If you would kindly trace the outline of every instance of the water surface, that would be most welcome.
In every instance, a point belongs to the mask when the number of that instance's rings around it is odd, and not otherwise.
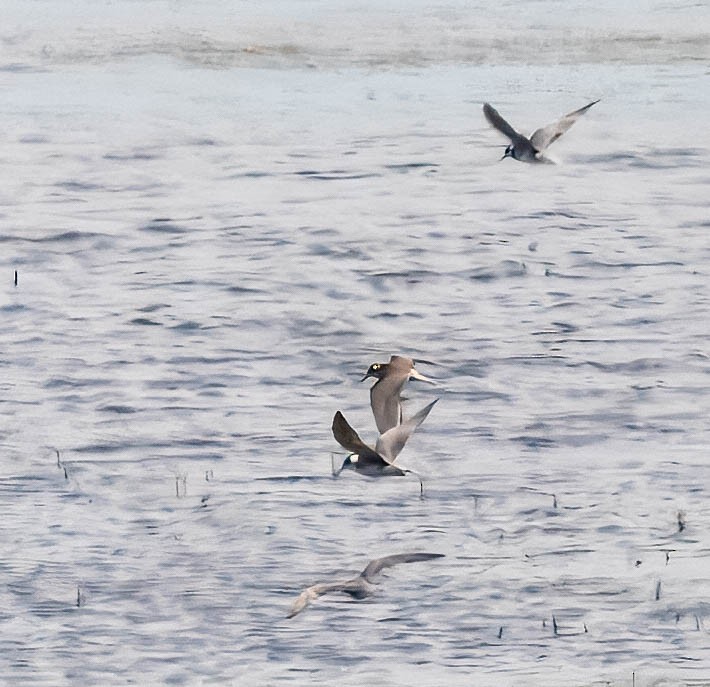
[[[708,196],[710,141],[702,123],[709,106],[707,7],[682,3],[579,4],[562,13],[554,2],[398,4],[291,2],[264,9],[260,3],[10,2],[0,37],[0,64],[3,185],[0,189],[1,444],[0,517],[3,532],[0,675],[12,685],[201,684],[632,684],[707,684],[709,601],[708,415]],[[369,442],[376,439],[362,373],[392,353],[412,354],[440,385],[410,386],[408,413],[442,397],[400,458],[424,477],[425,499],[415,479],[369,481],[352,474],[331,478],[331,453],[343,458],[329,428],[339,408]],[[552,150],[560,165],[535,167],[499,160],[502,142],[480,116],[486,100],[526,132],[596,98],[602,99]],[[284,617],[299,590],[321,579],[360,571],[371,557],[415,549],[445,553],[445,559],[392,569],[374,597],[361,603],[327,596],[292,621]]]

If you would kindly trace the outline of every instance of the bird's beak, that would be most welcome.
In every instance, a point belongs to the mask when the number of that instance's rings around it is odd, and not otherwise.
[[[367,379],[371,377],[374,377],[374,375],[368,373],[364,375],[360,381],[363,382]]]

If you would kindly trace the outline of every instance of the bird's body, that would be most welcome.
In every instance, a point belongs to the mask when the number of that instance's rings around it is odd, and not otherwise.
[[[559,138],[576,122],[578,118],[600,100],[595,100],[587,105],[564,116],[557,121],[544,127],[537,129],[529,138],[518,132],[488,103],[483,104],[484,116],[492,126],[512,141],[508,146],[502,159],[509,157],[519,161],[537,163],[549,163],[553,161],[544,155],[544,151]]]
[[[319,583],[306,588],[299,596],[293,604],[286,618],[292,618],[306,608],[310,602],[315,600],[326,593],[337,592],[345,593],[356,599],[364,599],[373,593],[375,584],[373,578],[384,569],[399,564],[423,561],[443,557],[443,554],[419,552],[415,553],[397,554],[371,560],[363,571],[357,576],[351,579],[327,583]]]
[[[438,400],[436,399],[409,419],[380,435],[374,448],[365,444],[347,421],[340,411],[336,412],[333,420],[332,429],[334,437],[342,447],[350,451],[352,455],[347,457],[340,470],[352,469],[366,476],[403,476],[412,472],[394,465],[396,459],[414,430],[422,423]]]
[[[388,363],[375,363],[371,365],[361,382],[373,376],[377,380],[370,390],[371,406],[378,430],[382,434],[402,422],[401,393],[406,382],[410,379],[415,379],[431,383],[435,382],[417,371],[414,366],[415,362],[410,358],[404,356],[393,355]]]

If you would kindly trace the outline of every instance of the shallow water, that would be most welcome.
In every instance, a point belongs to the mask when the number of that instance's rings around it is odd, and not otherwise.
[[[0,596],[0,675],[6,684],[472,684],[633,684],[708,684],[709,564],[707,337],[710,136],[699,126],[710,104],[705,6],[638,2],[628,11],[550,13],[556,2],[524,2],[519,12],[453,2],[381,9],[354,2],[333,13],[322,3],[290,2],[266,13],[258,4],[209,2],[204,9],[124,0],[112,3],[9,3],[0,56],[3,185],[0,189],[0,323],[2,330],[0,519],[5,545]],[[331,478],[331,454],[344,458],[329,429],[338,408],[368,441],[376,438],[363,371],[393,353],[412,354],[440,385],[409,385],[409,411],[442,398],[399,459],[424,477],[424,499],[415,479],[365,480],[351,473]],[[603,98],[551,151],[561,164],[535,167],[499,160],[502,142],[483,120],[480,105],[489,100],[521,130],[541,125],[595,98]],[[360,602],[326,596],[292,621],[284,616],[299,590],[321,579],[360,571],[371,557],[412,550],[441,551],[447,558],[392,569],[373,598]],[[634,41],[614,27],[633,25]]]

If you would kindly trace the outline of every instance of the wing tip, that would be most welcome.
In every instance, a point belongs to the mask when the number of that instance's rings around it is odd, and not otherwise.
[[[301,593],[291,606],[286,616],[286,619],[291,619],[303,611],[309,604],[312,598],[312,592],[311,594],[312,587],[310,587],[301,592]]]
[[[351,428],[348,422],[340,410],[339,410],[334,414],[331,427],[334,434],[338,433],[341,434],[346,431],[351,430]]]

